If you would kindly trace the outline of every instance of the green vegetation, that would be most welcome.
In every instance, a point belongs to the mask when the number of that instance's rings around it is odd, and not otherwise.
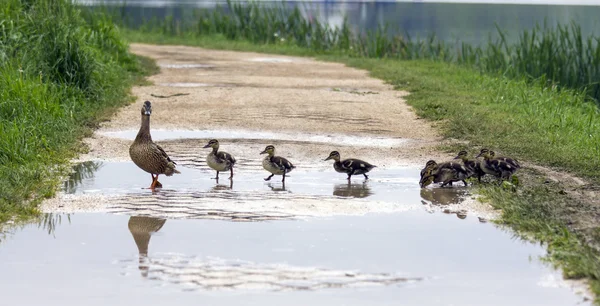
[[[336,61],[367,70],[374,76],[411,93],[406,98],[420,116],[435,121],[444,136],[453,139],[468,140],[467,145],[455,145],[448,149],[453,153],[465,148],[474,154],[482,147],[488,147],[516,158],[581,176],[591,181],[594,187],[600,182],[599,110],[589,97],[598,97],[597,86],[600,52],[597,38],[582,38],[578,26],[538,29],[532,33],[524,34],[516,44],[508,46],[504,41],[489,44],[486,49],[474,49],[464,45],[455,53],[447,46],[433,39],[423,42],[411,42],[389,37],[381,31],[354,38],[346,29],[330,30],[317,22],[309,23],[295,11],[263,10],[251,5],[247,8],[232,6],[233,15],[216,12],[197,13],[196,23],[183,23],[170,19],[150,22],[137,29],[128,29],[123,34],[132,41],[150,43],[195,45],[209,48],[239,50],[310,56],[323,60]],[[563,268],[567,277],[587,279],[596,295],[600,297],[600,232],[599,221],[593,213],[595,205],[563,183],[550,183],[545,174],[525,168],[519,175],[521,184],[516,191],[483,184],[479,191],[489,203],[503,211],[501,222],[512,227],[525,236],[546,243],[549,251],[548,258]],[[581,222],[588,225],[585,231],[573,225]]]
[[[133,27],[124,10],[113,10],[109,12],[117,23],[140,32],[165,36],[184,38],[221,35],[230,40],[243,40],[256,44],[281,44],[309,49],[316,54],[332,52],[353,57],[368,58],[427,59],[450,62],[475,68],[482,72],[491,73],[531,81],[544,80],[548,87],[563,87],[584,91],[596,101],[600,101],[600,45],[598,37],[584,37],[580,27],[576,24],[552,26],[546,25],[522,33],[515,43],[510,43],[508,37],[498,28],[498,39],[490,40],[482,46],[475,47],[466,43],[448,44],[439,40],[433,35],[427,39],[418,41],[399,36],[390,35],[387,27],[381,27],[376,30],[360,35],[354,35],[346,22],[339,28],[332,28],[318,20],[305,18],[298,7],[291,9],[284,6],[266,7],[257,3],[246,4],[229,2],[227,7],[211,10],[197,9],[187,13],[184,18],[176,19],[171,16],[161,20],[153,19],[143,22],[141,26]]]
[[[36,204],[45,197],[52,196],[59,181],[58,177],[66,161],[76,153],[80,145],[78,140],[82,137],[113,109],[128,102],[128,89],[153,63],[130,56],[126,45],[112,21],[102,15],[91,13],[84,14],[66,0],[49,1],[37,0],[4,0],[0,9],[0,223],[14,216],[26,217],[36,214]]]

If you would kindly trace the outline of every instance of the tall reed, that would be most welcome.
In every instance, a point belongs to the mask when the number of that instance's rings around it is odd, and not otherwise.
[[[437,39],[434,33],[425,39],[419,40],[403,35],[390,35],[388,26],[383,26],[365,33],[354,33],[346,21],[339,27],[333,28],[315,18],[305,16],[297,5],[292,8],[283,5],[267,6],[254,2],[241,3],[228,1],[226,6],[211,10],[196,9],[191,13],[179,19],[169,16],[163,19],[145,19],[141,25],[135,25],[129,20],[122,9],[110,11],[116,22],[124,26],[151,33],[159,33],[172,36],[193,35],[211,35],[220,34],[231,40],[245,40],[261,44],[288,44],[308,48],[316,52],[340,52],[351,56],[373,58],[424,59],[444,61],[470,66],[487,73],[496,73],[515,78],[523,78],[533,80],[543,79],[548,85],[582,90],[597,101],[600,101],[600,49],[599,38],[594,36],[584,37],[580,27],[574,22],[567,25],[550,26],[546,23],[528,31],[523,31],[515,43],[509,43],[505,33],[498,28],[498,39],[490,39],[481,46],[475,46],[462,42],[448,43]]]

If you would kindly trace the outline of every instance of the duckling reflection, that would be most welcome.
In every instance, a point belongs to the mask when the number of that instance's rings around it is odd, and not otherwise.
[[[133,216],[129,218],[128,226],[129,230],[133,237],[137,246],[139,254],[139,269],[143,277],[147,277],[149,268],[147,260],[149,242],[152,234],[159,231],[165,223],[167,219],[139,216]]]
[[[277,184],[269,183],[267,185],[272,191],[277,192],[286,191],[291,192],[287,190],[286,189],[285,181],[284,183],[283,181],[281,185]]]
[[[216,180],[216,185],[212,187],[213,192],[214,191],[227,190],[231,190],[233,187],[233,180],[229,180],[229,184],[219,184],[219,180],[217,178]]]
[[[346,184],[338,184],[334,186],[333,195],[335,196],[344,197],[365,198],[371,196],[373,193],[369,187],[366,183],[361,183],[353,184],[349,182]]]
[[[435,205],[444,205],[457,204],[465,199],[465,191],[458,188],[421,188],[420,194],[422,199],[430,202]]]

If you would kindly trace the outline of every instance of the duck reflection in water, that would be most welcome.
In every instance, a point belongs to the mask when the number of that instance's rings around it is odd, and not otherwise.
[[[217,177],[216,181],[216,185],[213,187],[212,188],[213,191],[226,190],[231,190],[233,187],[233,180],[229,180],[229,184],[219,184],[219,180]]]
[[[373,195],[373,193],[369,187],[366,182],[355,184],[349,182],[345,184],[338,184],[334,186],[333,195],[335,196],[344,197],[365,198],[369,196]]]
[[[148,261],[148,248],[150,240],[152,234],[159,231],[165,223],[167,219],[139,216],[133,216],[129,218],[128,226],[129,230],[133,237],[137,246],[139,254],[139,269],[143,277],[147,277],[149,268]]]
[[[466,189],[462,188],[421,188],[420,194],[422,199],[430,202],[434,205],[444,205],[457,204],[461,202],[465,199],[466,195]]]
[[[286,185],[285,182],[280,183],[282,184],[272,183],[268,183],[267,185],[272,191],[277,192],[285,191],[290,192],[290,191],[286,189]]]

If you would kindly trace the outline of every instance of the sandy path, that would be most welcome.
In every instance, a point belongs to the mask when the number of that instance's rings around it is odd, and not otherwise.
[[[319,62],[312,59],[241,52],[220,51],[182,46],[163,46],[132,44],[132,52],[155,59],[162,72],[149,78],[153,85],[136,87],[131,91],[137,97],[136,102],[124,108],[110,121],[105,123],[93,138],[87,140],[91,150],[89,155],[81,158],[110,158],[116,156],[127,160],[128,141],[117,141],[100,136],[103,132],[127,129],[135,130],[139,128],[139,111],[141,103],[146,100],[153,102],[152,129],[241,129],[253,131],[294,132],[373,136],[386,136],[410,140],[406,145],[389,148],[372,148],[367,140],[364,145],[340,149],[342,156],[358,155],[377,164],[423,164],[431,157],[445,158],[430,150],[431,146],[437,144],[441,139],[427,122],[418,118],[402,98],[407,92],[397,91],[382,81],[368,76],[367,72],[335,63]],[[301,145],[302,151],[321,156],[339,148],[332,146],[318,149],[311,145]],[[175,94],[187,94],[183,96],[160,98],[154,96],[169,96]]]
[[[132,138],[139,128],[140,109],[144,100],[151,100],[153,108],[151,127],[153,136],[180,166],[209,172],[203,160],[209,151],[200,147],[220,130],[222,149],[237,157],[241,172],[255,171],[262,178],[259,152],[268,144],[274,144],[278,152],[302,167],[295,172],[332,171],[330,162],[322,162],[331,150],[339,150],[344,157],[357,157],[373,163],[381,169],[424,165],[429,158],[442,160],[452,158],[433,149],[442,140],[429,123],[418,118],[402,98],[408,93],[395,90],[380,80],[370,77],[366,71],[350,68],[338,63],[321,62],[306,58],[239,52],[209,50],[193,47],[132,44],[132,52],[155,59],[161,68],[161,72],[149,78],[152,85],[132,88],[135,102],[123,108],[89,138],[83,141],[89,146],[89,152],[79,157],[80,161],[97,160],[131,163],[128,151]],[[204,218],[214,209],[228,209],[255,214],[261,212],[300,215],[362,214],[374,211],[381,212],[403,211],[409,209],[403,201],[373,205],[368,201],[327,200],[328,205],[323,205],[323,199],[290,198],[285,200],[296,201],[296,205],[283,207],[278,203],[285,199],[251,201],[245,206],[216,199],[203,199],[199,202],[192,196],[165,191],[163,196],[185,202],[192,206],[182,208],[186,214],[200,208],[194,215]],[[42,210],[49,212],[95,211],[122,211],[117,198],[101,194],[82,196],[61,193],[55,198],[44,202]],[[158,140],[161,130],[207,130],[206,139]],[[496,214],[490,208],[470,199],[456,206],[446,206],[445,210],[458,211],[476,211],[476,215],[489,218]],[[165,216],[159,195],[148,202],[147,215]],[[410,177],[410,185],[403,185],[418,192],[417,178]],[[116,138],[110,133],[129,132],[129,139]],[[242,131],[246,136],[241,138],[229,135],[230,131]],[[188,173],[190,181],[196,179],[198,174]],[[175,185],[176,178],[169,178],[164,181]],[[420,208],[422,204],[416,201],[411,209]],[[313,141],[316,136],[326,140]],[[270,139],[265,133],[271,133]]]

